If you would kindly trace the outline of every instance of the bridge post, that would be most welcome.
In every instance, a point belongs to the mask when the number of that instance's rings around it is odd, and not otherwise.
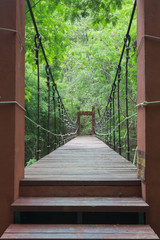
[[[94,123],[95,119],[95,107],[92,107],[92,135],[94,135],[95,131],[94,132],[94,127],[95,121]]]
[[[77,118],[78,116],[78,136],[80,136],[80,107],[78,107],[78,111],[77,116],[78,114]]]
[[[137,128],[138,140],[138,174],[142,181],[142,194],[144,198],[150,206],[150,209],[147,215],[147,221],[160,237],[160,103],[150,103],[138,108],[138,124]],[[138,104],[142,103],[145,101],[151,102],[156,101],[160,101],[160,0],[138,0],[137,3],[138,30],[137,47],[138,75]]]
[[[0,137],[1,135],[0,144],[0,236],[8,225],[13,222],[13,215],[10,208],[11,203],[18,197],[19,191],[19,180],[24,177],[24,105],[24,42],[25,20],[25,0],[0,0],[0,44],[1,48],[0,59],[0,127]]]

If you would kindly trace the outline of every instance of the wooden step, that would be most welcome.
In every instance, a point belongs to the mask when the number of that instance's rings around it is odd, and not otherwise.
[[[112,198],[102,197],[24,197],[26,198],[22,197],[18,199],[11,205],[13,211],[18,212],[44,212],[42,211],[51,212],[105,212],[146,212],[149,206],[148,205],[142,198],[132,197],[128,198],[124,197],[115,198],[117,197]]]
[[[137,177],[137,170],[135,166],[117,153],[97,138],[92,136],[78,137],[59,148],[25,169],[25,176],[20,182],[20,196],[23,197],[84,197],[121,197],[119,196],[128,197],[134,196],[141,197],[141,182]]]
[[[105,239],[159,239],[152,229],[147,225],[10,225],[9,227],[2,236],[1,239],[13,239],[11,240],[19,239],[23,239],[27,240],[32,239],[36,239],[40,240],[47,239],[53,239],[60,240],[65,239],[69,240],[72,239],[77,240],[90,239],[94,240]]]
[[[94,197],[122,197],[120,196],[127,197],[131,197],[135,196],[137,197],[141,197],[141,184],[140,180],[136,179],[137,180],[124,180],[120,179],[100,181],[94,180],[90,180],[86,181],[82,180],[77,181],[67,180],[61,181],[63,180],[57,181],[50,180],[44,179],[22,179],[20,182],[20,196],[23,197],[75,197],[79,196]]]

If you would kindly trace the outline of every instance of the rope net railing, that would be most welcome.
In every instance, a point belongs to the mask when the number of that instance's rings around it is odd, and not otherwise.
[[[131,81],[128,81],[133,77],[130,73],[130,69],[134,67],[130,62],[131,60],[130,54],[131,48],[131,38],[130,34],[133,21],[136,10],[136,2],[135,0],[127,32],[124,38],[124,43],[120,57],[115,76],[105,110],[100,120],[95,120],[95,134],[107,144],[121,155],[122,155],[132,162],[135,162],[135,155],[137,143],[136,128],[137,116],[136,101],[133,101],[131,97],[132,93],[131,92]]]
[[[76,136],[78,132],[78,122],[71,119],[64,105],[53,76],[51,67],[48,60],[43,44],[41,35],[39,32],[38,28],[32,9],[31,5],[29,0],[27,0],[28,10],[31,16],[35,31],[34,44],[33,48],[36,56],[33,56],[35,63],[34,69],[31,73],[27,78],[28,83],[27,86],[29,86],[30,103],[28,108],[26,108],[25,115],[26,122],[25,125],[26,136],[25,137],[25,160],[27,163],[29,159],[34,159],[38,160],[42,157],[48,154],[53,150],[54,150]],[[27,132],[33,133],[33,135],[27,136]],[[33,106],[32,101],[36,102],[36,106]],[[31,114],[30,108],[33,112]],[[47,116],[45,115],[47,110]]]

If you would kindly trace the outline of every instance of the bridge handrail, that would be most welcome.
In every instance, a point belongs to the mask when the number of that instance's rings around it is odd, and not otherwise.
[[[122,148],[121,141],[121,124],[126,121],[126,125],[127,131],[126,129],[127,145],[127,152],[126,150],[128,160],[130,160],[130,156],[129,127],[129,119],[136,116],[136,113],[129,116],[128,103],[128,69],[129,61],[130,55],[129,57],[130,45],[131,41],[130,32],[136,10],[137,0],[135,0],[132,11],[128,27],[127,32],[124,39],[124,42],[122,50],[114,79],[111,89],[109,97],[104,111],[99,121],[95,121],[95,134],[98,136],[103,136],[107,137],[106,142],[107,143],[116,150],[116,140],[115,131],[118,127],[119,142],[118,151],[120,155],[122,153],[121,148]],[[125,75],[126,81],[125,85],[126,103],[126,115],[125,119],[121,120],[120,111],[120,91],[119,86],[120,88],[121,74],[121,66],[125,51],[126,51],[126,62],[125,66],[126,70]],[[117,89],[118,110],[119,111],[115,112],[115,96],[116,92],[114,91]],[[117,114],[118,116],[118,122],[116,127],[115,125],[116,123],[115,118]],[[113,133],[113,146],[112,143],[112,135]],[[102,132],[105,128],[106,132],[104,133]],[[110,136],[110,140],[108,142],[108,140],[109,135]],[[108,129],[108,125],[110,125],[110,129]],[[97,131],[100,130],[100,132]],[[107,125],[107,130],[106,128]]]
[[[78,123],[77,122],[77,121],[78,120],[74,121],[70,118],[68,113],[64,106],[64,105],[59,92],[57,86],[53,77],[53,76],[50,65],[49,65],[47,57],[44,49],[43,44],[41,40],[41,34],[39,32],[38,27],[36,23],[32,8],[29,0],[27,0],[28,7],[30,12],[31,16],[34,26],[36,33],[36,38],[38,38],[40,42],[39,43],[44,57],[46,64],[47,69],[48,67],[49,73],[50,75],[53,83],[53,87],[54,86],[59,98],[60,98],[60,101],[64,108],[64,110],[67,115],[69,120],[74,124]]]
[[[42,38],[37,26],[30,2],[30,0],[27,0],[27,2],[32,21],[35,29],[35,36],[34,40],[35,44],[35,60],[37,67],[37,122],[33,121],[29,116],[25,116],[28,121],[29,121],[37,127],[37,160],[39,159],[40,155],[40,129],[48,133],[48,142],[47,146],[48,150],[48,154],[50,151],[50,134],[54,136],[55,137],[54,142],[54,150],[57,146],[56,142],[58,137],[59,146],[66,141],[63,139],[69,136],[76,136],[78,132],[78,118],[74,121],[71,119],[65,107],[58,89],[53,76],[52,72],[51,67],[49,64],[47,56],[42,42]],[[48,129],[40,125],[40,77],[39,56],[39,52],[40,48],[45,61],[46,66],[45,69],[46,73],[47,81],[46,81],[48,89],[48,103],[47,101],[48,107]],[[54,113],[53,115],[54,119],[54,132],[50,130],[50,116],[51,112],[50,101],[51,94],[52,92],[53,105],[54,105],[53,109]],[[52,84],[52,90],[50,87],[50,79]],[[58,110],[56,114],[56,106]],[[56,129],[58,125],[59,129]],[[59,133],[56,132],[59,131]]]

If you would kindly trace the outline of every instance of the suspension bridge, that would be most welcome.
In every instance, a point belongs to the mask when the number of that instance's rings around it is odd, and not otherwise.
[[[78,110],[77,119],[71,119],[64,104],[53,75],[52,69],[49,63],[40,32],[29,0],[26,1],[35,31],[34,45],[34,57],[37,74],[37,104],[35,118],[31,117],[24,107],[24,63],[25,1],[0,0],[0,35],[1,53],[0,110],[1,114],[0,123],[1,130],[0,151],[0,231],[1,239],[159,239],[160,233],[160,195],[159,186],[160,182],[159,175],[160,169],[159,152],[160,130],[159,118],[160,114],[159,104],[160,94],[159,70],[160,60],[160,32],[159,27],[160,17],[159,13],[160,7],[160,0],[138,0],[134,2],[133,8],[122,48],[110,94],[101,119],[96,119],[95,108],[90,111],[82,111]],[[131,39],[130,32],[136,11],[137,6],[137,59],[138,75],[137,105],[134,112],[129,110],[135,107],[129,103],[129,93],[130,49]],[[37,134],[36,143],[36,162],[25,169],[24,152],[24,137],[25,121],[30,124]],[[41,121],[40,100],[41,94],[40,69],[42,58],[45,66],[47,93],[47,103],[48,113],[45,126]],[[92,136],[81,136],[81,115],[92,116]],[[134,129],[130,129],[131,123],[137,122],[137,137]],[[122,94],[125,101],[125,108],[122,109]],[[122,89],[121,81],[125,81],[125,89]],[[133,138],[137,138],[137,142],[133,142]]]

